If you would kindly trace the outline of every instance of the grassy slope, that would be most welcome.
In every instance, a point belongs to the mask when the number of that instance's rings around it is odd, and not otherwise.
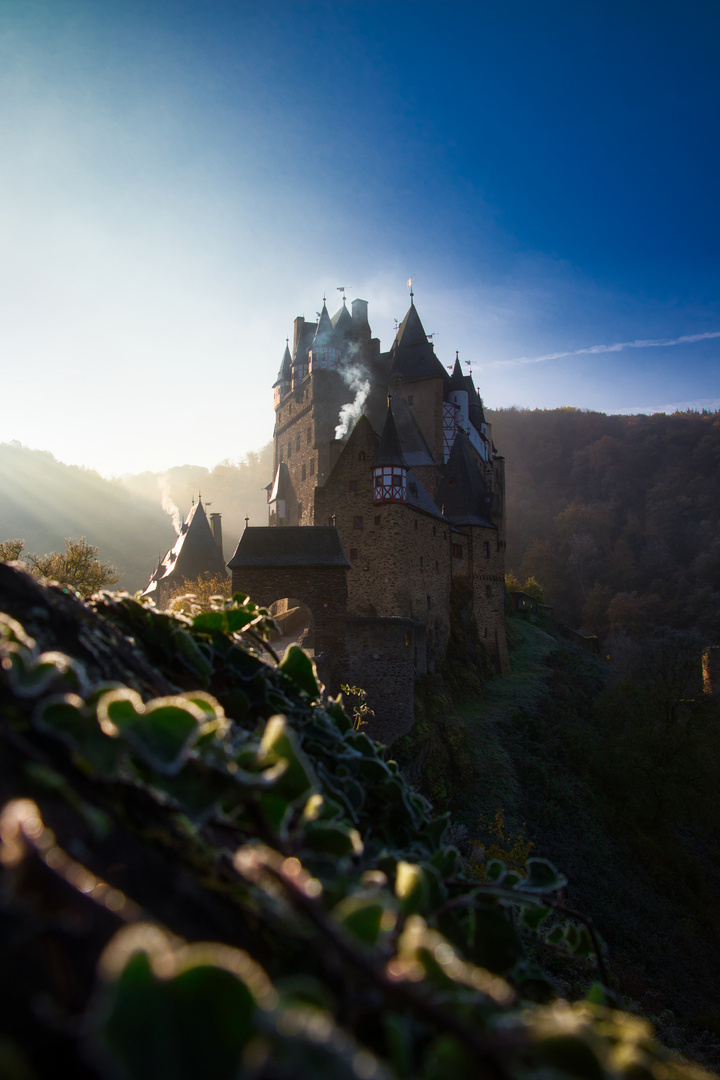
[[[482,822],[491,822],[498,808],[504,810],[507,846],[520,834],[534,841],[533,854],[549,858],[568,875],[567,904],[591,915],[609,946],[609,960],[620,990],[658,1023],[666,1041],[718,1068],[720,1057],[720,1012],[715,1005],[716,972],[720,940],[714,925],[714,901],[720,882],[720,857],[712,836],[686,822],[665,822],[654,828],[626,816],[613,785],[613,752],[621,753],[608,738],[599,706],[609,674],[602,659],[532,624],[514,618],[510,623],[512,674],[490,679],[479,693],[445,702],[444,710],[424,708],[417,740],[396,747],[399,761],[422,759],[422,739],[433,722],[440,724],[441,740],[451,743],[452,753],[444,758],[437,748],[424,756],[421,787],[437,799],[439,791],[448,790],[447,806],[456,822],[467,827],[471,839],[492,840]],[[570,995],[582,992],[586,975],[579,970],[577,984],[561,983],[559,990]],[[444,770],[442,781],[433,773]]]

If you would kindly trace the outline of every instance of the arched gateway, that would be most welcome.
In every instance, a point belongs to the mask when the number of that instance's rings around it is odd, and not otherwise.
[[[272,603],[287,597],[294,597],[306,604],[314,618],[315,653],[320,665],[321,679],[330,684],[335,682],[336,669],[342,670],[342,656],[338,656],[338,643],[344,640],[344,621],[347,615],[347,575],[350,565],[344,553],[337,528],[333,526],[305,526],[269,527],[246,527],[228,566],[232,573],[232,592],[245,592],[256,604],[269,607]]]

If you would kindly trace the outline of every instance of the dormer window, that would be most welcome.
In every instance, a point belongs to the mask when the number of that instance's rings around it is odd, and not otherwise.
[[[402,502],[407,502],[407,470],[398,466],[386,466],[373,469],[374,482],[373,498],[375,502],[393,501]]]

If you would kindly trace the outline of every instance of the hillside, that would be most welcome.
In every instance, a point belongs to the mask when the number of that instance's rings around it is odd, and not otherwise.
[[[716,976],[720,947],[715,898],[720,888],[720,844],[717,832],[717,792],[720,781],[720,748],[717,743],[720,703],[700,694],[698,642],[665,632],[645,641],[640,656],[630,648],[613,661],[570,643],[549,621],[517,616],[509,620],[512,674],[490,679],[479,692],[442,697],[442,686],[424,687],[419,709],[426,722],[392,750],[423,791],[452,812],[465,852],[494,846],[507,854],[531,851],[562,866],[568,875],[567,905],[590,914],[609,945],[608,960],[617,990],[660,1025],[665,1040],[692,1056],[720,1068],[720,1013],[717,1008]],[[560,978],[562,993],[582,994],[585,975],[580,970]]]
[[[224,462],[212,469],[187,465],[170,469],[166,474],[146,473],[108,481],[93,470],[65,465],[46,452],[8,443],[0,445],[0,540],[23,538],[27,551],[40,555],[64,548],[65,538],[85,536],[89,543],[99,548],[100,558],[115,565],[120,573],[119,587],[133,592],[146,586],[159,558],[175,542],[171,507],[184,519],[198,493],[223,517],[225,553],[228,560],[244,526],[245,515],[256,523],[265,521],[267,512],[265,487],[273,472],[269,446],[237,463]],[[163,510],[163,494],[168,508]]]
[[[604,634],[613,627],[635,634],[662,625],[695,630],[708,642],[720,642],[720,413],[686,413],[627,416],[613,416],[569,408],[550,410],[501,410],[490,413],[495,443],[507,459],[507,566],[523,579],[534,575],[546,590],[546,602],[554,606],[558,615],[588,633]]]
[[[247,633],[263,635],[265,616],[252,607],[231,603],[191,619],[162,615],[121,594],[84,603],[58,588],[44,588],[22,573],[0,564],[0,869],[4,975],[0,985],[0,1072],[17,1080],[65,1073],[84,1080],[306,1079],[435,1080],[555,1078],[700,1080],[702,1074],[681,1064],[653,1041],[648,1025],[614,1007],[613,993],[599,983],[585,1002],[553,1001],[553,988],[532,957],[547,954],[561,971],[580,963],[586,976],[604,977],[603,962],[587,926],[562,909],[563,878],[547,860],[529,859],[521,877],[494,863],[483,878],[442,839],[447,821],[404,782],[394,761],[352,724],[339,703],[322,699],[310,659],[292,647],[279,664],[266,665],[248,647]]]

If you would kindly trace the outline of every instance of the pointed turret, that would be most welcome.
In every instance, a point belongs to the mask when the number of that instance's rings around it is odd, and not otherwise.
[[[451,377],[451,385],[453,390],[467,390],[465,379],[459,359],[459,354],[457,351],[455,363]]]
[[[289,348],[289,344],[286,340],[286,346],[276,381],[273,386],[274,394],[274,404],[276,408],[284,398],[290,391],[292,384],[292,359]]]
[[[346,306],[344,296],[342,306],[334,315],[331,320],[335,336],[340,342],[352,335],[353,323],[352,317]]]
[[[390,350],[391,368],[390,372],[391,378],[402,378],[403,382],[409,382],[432,378],[442,378],[444,390],[448,389],[450,382],[449,375],[435,355],[432,341],[428,338],[414,304],[411,299],[411,305],[397,331],[396,337]]]
[[[407,465],[403,456],[390,402],[388,405],[387,413],[373,467],[373,502],[407,502]]]
[[[313,347],[319,345],[323,345],[328,343],[332,335],[333,329],[333,324],[328,313],[325,300],[323,300],[323,305],[313,343]]]
[[[224,560],[209,523],[200,496],[191,508],[173,547],[169,550],[153,575],[149,584],[143,595],[151,597],[159,604],[166,603],[173,589],[187,581],[191,582],[203,577],[217,577],[222,578],[227,576]]]

